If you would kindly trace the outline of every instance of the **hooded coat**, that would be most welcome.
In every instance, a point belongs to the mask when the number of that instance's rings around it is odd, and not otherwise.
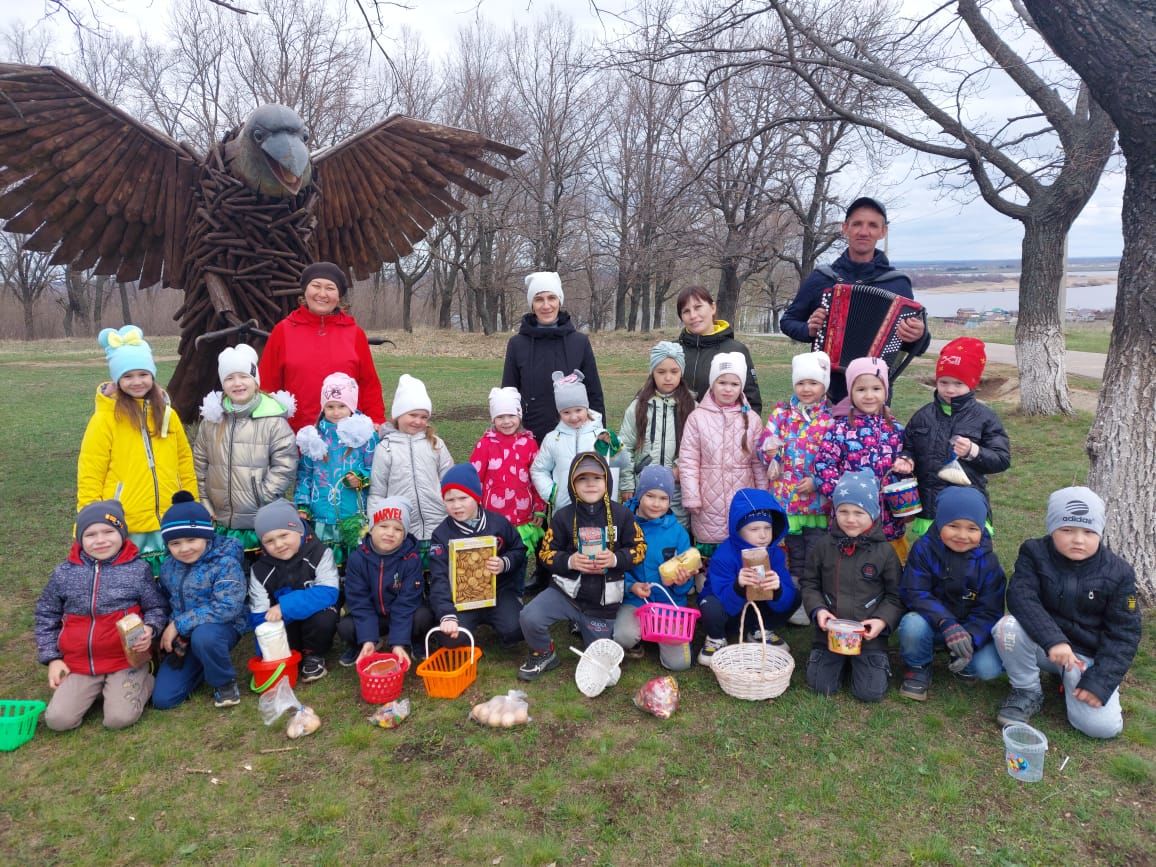
[[[303,453],[300,458],[294,495],[295,504],[299,510],[307,511],[311,519],[322,524],[336,525],[341,521],[364,512],[365,504],[364,489],[351,488],[344,479],[350,473],[367,483],[371,476],[374,453],[379,440],[376,431],[368,431],[368,437],[359,445],[348,445],[339,438],[346,421],[334,423],[322,417],[315,426],[316,436],[328,447],[324,457],[315,458]],[[358,411],[351,419],[364,419],[363,414]]]
[[[210,506],[217,522],[232,529],[253,529],[256,512],[260,507],[284,496],[293,483],[298,467],[298,448],[286,417],[287,409],[273,396],[259,392],[254,406],[241,410],[234,410],[229,399],[214,391],[202,406],[202,419],[193,444],[193,455],[199,490]]]
[[[739,352],[745,357],[747,372],[744,393],[747,402],[756,413],[761,413],[762,406],[761,395],[753,361],[746,345],[735,339],[733,327],[726,320],[716,320],[716,328],[711,334],[703,335],[692,334],[684,328],[679,334],[678,343],[683,347],[685,356],[684,380],[697,401],[702,399],[709,391],[710,383],[709,377],[711,364],[715,356],[720,353]]]
[[[608,619],[613,618],[624,598],[625,586],[624,573],[642,563],[646,558],[647,545],[643,532],[630,509],[610,499],[608,487],[603,499],[592,504],[576,499],[572,476],[567,483],[572,502],[567,506],[555,511],[539,550],[539,562],[550,571],[552,584],[568,597],[585,616]],[[616,556],[616,565],[602,574],[588,574],[569,568],[569,559],[585,545],[613,550]],[[602,466],[609,486],[610,473],[605,458],[592,451],[582,453],[597,460]]]
[[[422,603],[424,584],[420,555],[415,537],[407,533],[401,544],[394,552],[380,554],[367,536],[347,560],[345,580],[345,606],[355,625],[355,634],[359,645],[380,640],[380,620],[388,618],[389,632],[387,643],[391,646],[409,646],[412,640],[413,616]]]
[[[605,417],[605,403],[593,349],[587,336],[577,331],[568,312],[561,310],[554,326],[541,326],[532,312],[523,315],[518,332],[509,339],[507,345],[501,387],[515,387],[521,395],[523,408],[523,423],[533,434],[537,442],[541,444],[560,419],[554,400],[552,373],[559,370],[567,374],[576,369],[582,372],[591,409]]]
[[[158,579],[170,603],[171,619],[180,635],[187,636],[198,626],[211,623],[232,626],[240,635],[247,631],[248,621],[245,606],[247,589],[243,565],[243,550],[238,540],[215,534],[202,557],[192,564],[184,564],[170,556],[163,561]]]
[[[784,504],[789,515],[813,515],[824,514],[825,497],[818,491],[818,482],[811,493],[801,494],[795,489],[806,478],[814,479],[814,463],[825,435],[834,423],[829,404],[824,400],[814,407],[807,408],[793,395],[789,402],[779,402],[769,413],[763,433],[760,437],[758,452],[765,460],[766,454],[762,448],[762,442],[770,436],[783,441],[780,455],[769,460],[780,460],[781,472],[771,484],[771,489],[780,502]]]
[[[34,628],[38,659],[43,665],[61,658],[73,672],[94,676],[114,673],[130,667],[115,623],[128,613],[137,613],[158,637],[167,624],[168,605],[148,566],[138,555],[138,548],[127,539],[118,554],[109,561],[97,561],[84,552],[79,542],[75,542],[67,560],[55,568],[35,607]]]
[[[426,432],[405,435],[389,423],[374,451],[369,496],[375,498],[398,496],[408,500],[413,507],[410,531],[419,541],[427,541],[446,515],[441,493],[441,477],[455,464],[445,443],[439,437],[435,437],[436,446],[430,442]]]
[[[359,388],[358,407],[378,425],[386,421],[382,388],[365,333],[350,315],[340,310],[325,316],[318,316],[303,306],[297,308],[273,327],[260,358],[259,367],[261,387],[271,392],[282,390],[290,391],[297,399],[297,410],[288,421],[294,432],[317,419],[320,412],[320,394],[323,381],[331,373],[344,372],[357,381]]]
[[[863,644],[863,651],[886,651],[888,633],[896,628],[905,610],[899,595],[901,566],[893,547],[885,538],[878,521],[865,533],[850,540],[843,536],[833,520],[830,531],[819,540],[808,556],[801,584],[802,604],[813,622],[813,647],[827,648],[827,636],[814,621],[817,611],[826,607],[836,618],[860,621],[876,617],[888,625],[879,636]]]
[[[691,514],[692,530],[697,542],[722,543],[728,536],[728,507],[735,492],[742,488],[766,488],[766,468],[758,457],[756,445],[762,425],[758,414],[745,404],[719,408],[709,390],[687,420],[680,449],[679,463],[682,504]]]
[[[779,324],[782,331],[794,340],[810,344],[813,339],[807,327],[808,318],[820,305],[823,291],[833,286],[837,282],[870,284],[906,298],[915,299],[909,277],[901,272],[894,271],[886,255],[877,248],[871,261],[864,263],[853,262],[847,250],[828,266],[814,270],[802,283],[795,298],[781,316]],[[846,379],[841,371],[833,370],[828,395],[833,406],[847,396]],[[930,331],[925,328],[924,336],[912,344],[903,344],[903,350],[913,355],[923,355],[930,343]]]
[[[526,429],[507,436],[491,428],[482,434],[469,459],[478,474],[483,486],[482,508],[497,512],[505,517],[516,527],[531,522],[536,512],[545,513],[546,505],[531,480],[530,469],[540,449],[532,433]]]
[[[577,454],[584,451],[594,451],[598,436],[605,431],[601,416],[594,411],[589,410],[590,419],[578,428],[573,428],[563,422],[559,421],[553,430],[545,437],[531,465],[530,474],[534,486],[542,501],[558,509],[570,503],[568,476],[571,463]],[[620,452],[625,460],[628,453]]]
[[[180,419],[165,399],[165,419],[159,431],[155,429],[153,417],[144,401],[136,401],[145,408],[146,423],[144,428],[116,413],[116,398],[104,395],[104,383],[96,389],[94,414],[90,419],[80,448],[77,477],[77,511],[94,501],[116,499],[124,508],[128,530],[132,533],[150,533],[159,530],[162,513],[171,505],[173,493],[186,489],[196,497],[199,491],[192,452]]]
[[[681,585],[664,586],[662,590],[652,591],[651,597],[645,600],[630,592],[634,583],[663,584],[659,571],[659,566],[676,555],[690,548],[692,544],[688,533],[671,510],[656,519],[645,519],[636,512],[635,516],[646,541],[646,555],[644,561],[626,572],[625,579],[625,603],[637,608],[649,602],[673,604],[686,608],[689,593],[694,587],[693,580]]]
[[[713,597],[718,598],[728,616],[739,616],[746,602],[745,590],[737,584],[738,574],[742,567],[742,551],[755,547],[741,538],[739,523],[753,511],[771,512],[774,537],[768,548],[772,570],[780,577],[780,587],[776,598],[765,603],[775,612],[791,613],[799,604],[799,591],[791,576],[781,544],[788,531],[787,517],[781,505],[769,491],[754,489],[743,489],[736,493],[730,505],[728,519],[728,538],[716,548],[709,561],[707,579],[699,600]]]

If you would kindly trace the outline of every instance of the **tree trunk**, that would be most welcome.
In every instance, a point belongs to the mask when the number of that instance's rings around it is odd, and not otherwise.
[[[23,309],[24,327],[24,339],[27,341],[32,341],[36,339],[35,332],[34,301],[21,299]]]
[[[718,293],[716,298],[717,306],[717,318],[728,321],[738,329],[735,321],[737,309],[740,286],[738,275],[738,263],[734,258],[727,256],[720,261],[720,273]]]
[[[102,328],[103,310],[105,294],[106,278],[93,276],[93,303],[91,323],[93,336],[96,336]]]
[[[132,319],[132,313],[129,298],[127,283],[117,283],[121,302],[123,325],[133,324]]]
[[[1065,345],[1061,317],[1057,302],[1057,289],[1062,278],[1064,239],[1070,227],[1070,223],[1054,219],[1026,221],[1022,248],[1018,322],[1015,335],[1017,362],[1020,378],[1021,410],[1029,415],[1073,414],[1066,378]]]

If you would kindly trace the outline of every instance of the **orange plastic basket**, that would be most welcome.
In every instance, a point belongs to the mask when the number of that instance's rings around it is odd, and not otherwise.
[[[459,627],[459,633],[465,633],[470,639],[470,647],[440,648],[431,655],[429,653],[429,639],[431,634],[440,630],[436,627],[427,633],[425,643],[427,659],[418,665],[415,672],[422,679],[429,697],[452,699],[459,697],[477,678],[477,664],[482,655],[481,649],[476,647],[472,633],[467,629]]]

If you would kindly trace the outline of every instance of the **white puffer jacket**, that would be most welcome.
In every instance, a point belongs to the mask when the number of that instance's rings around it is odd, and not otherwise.
[[[435,437],[436,445],[431,443],[425,432],[411,435],[400,432],[391,423],[386,425],[381,440],[374,451],[369,494],[371,498],[393,496],[399,496],[409,501],[413,507],[413,517],[409,532],[419,541],[428,541],[437,527],[447,516],[441,494],[441,478],[454,464],[447,446],[439,437]]]
[[[571,500],[568,488],[570,466],[576,454],[583,451],[595,451],[598,436],[608,432],[603,424],[601,415],[593,410],[587,410],[591,419],[576,429],[561,422],[545,437],[531,466],[531,479],[540,496],[555,511],[569,504]],[[607,460],[616,480],[622,468],[628,464],[630,456],[627,450],[623,449]]]

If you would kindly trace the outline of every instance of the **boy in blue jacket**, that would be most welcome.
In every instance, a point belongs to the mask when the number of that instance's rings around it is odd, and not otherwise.
[[[236,539],[216,534],[210,512],[187,491],[178,491],[161,521],[161,533],[170,554],[161,563],[159,582],[171,605],[170,619],[160,638],[161,649],[167,654],[158,668],[152,702],[157,709],[169,709],[183,703],[204,680],[213,690],[213,703],[219,708],[240,704],[240,693],[230,653],[248,627],[245,609],[246,586],[243,565],[244,550]]]
[[[689,592],[693,587],[693,574],[682,569],[674,584],[657,591],[653,585],[663,585],[658,569],[663,562],[691,547],[689,534],[671,511],[675,482],[671,470],[663,465],[650,464],[637,477],[635,515],[646,541],[646,555],[643,562],[626,572],[624,600],[616,615],[613,637],[631,656],[642,657],[641,625],[636,612],[647,602],[672,603],[685,608]],[[659,644],[660,662],[666,670],[685,672],[692,664],[690,644]]]
[[[932,658],[936,646],[945,646],[953,657],[948,669],[965,680],[990,680],[1002,674],[1003,667],[990,633],[1003,612],[1007,581],[985,526],[989,507],[983,493],[975,487],[945,487],[937,498],[934,523],[930,532],[919,538],[913,547],[900,580],[900,597],[908,610],[897,627],[901,652],[906,669],[900,691],[901,696],[918,701],[926,700],[932,677]]]
[[[255,516],[255,530],[262,543],[262,554],[251,570],[249,588],[251,623],[284,621],[291,648],[300,652],[304,656],[299,679],[308,683],[323,678],[327,673],[324,658],[332,646],[338,620],[337,606],[339,587],[339,576],[332,552],[316,538],[305,538],[305,525],[290,501],[280,499],[261,507]]]
[[[729,538],[719,545],[709,561],[708,577],[698,600],[707,638],[697,660],[701,665],[709,666],[714,653],[727,645],[727,633],[738,628],[741,614],[747,600],[747,587],[775,593],[771,600],[757,602],[767,632],[766,643],[789,649],[774,629],[785,624],[799,603],[798,588],[790,574],[785,557],[780,545],[788,530],[787,516],[778,502],[768,491],[745,487],[734,494],[728,513]],[[767,547],[771,569],[761,575],[757,568],[743,566],[742,551],[754,547]],[[764,636],[757,632],[757,620],[747,640],[762,641]]]
[[[409,532],[411,507],[408,501],[399,497],[371,499],[368,504],[370,531],[347,560],[345,583],[345,605],[347,613],[338,623],[337,632],[348,648],[340,660],[342,665],[352,665],[374,652],[384,636],[392,653],[410,662],[409,646],[420,646],[433,621],[429,608],[423,605],[424,580],[418,543]]]

